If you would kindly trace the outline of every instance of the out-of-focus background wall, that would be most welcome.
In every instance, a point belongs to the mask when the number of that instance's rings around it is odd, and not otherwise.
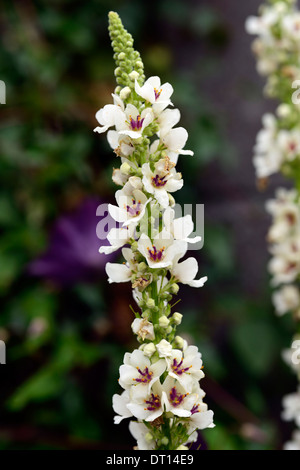
[[[130,285],[108,285],[104,268],[108,258],[98,253],[101,242],[96,236],[97,204],[113,202],[116,188],[111,181],[112,167],[119,165],[104,136],[93,134],[96,110],[111,102],[114,88],[114,67],[107,27],[107,13],[116,10],[135,40],[135,48],[141,52],[147,76],[157,75],[174,86],[173,103],[181,110],[181,124],[189,130],[188,147],[196,153],[194,157],[181,157],[179,166],[186,184],[176,195],[178,203],[205,204],[205,244],[197,256],[201,274],[209,278],[204,288],[198,290],[188,287],[180,289],[180,311],[185,314],[180,333],[200,348],[204,361],[206,400],[215,413],[216,428],[203,432],[200,437],[201,449],[277,449],[289,437],[292,427],[280,421],[282,395],[295,388],[294,380],[281,359],[281,349],[289,346],[292,327],[288,319],[276,319],[271,305],[266,265],[268,257],[265,239],[269,221],[264,209],[264,201],[273,194],[275,179],[264,193],[257,191],[252,163],[252,149],[263,113],[276,105],[262,97],[263,80],[257,75],[250,45],[252,39],[245,33],[244,24],[248,15],[256,14],[260,1],[245,2],[233,0],[164,0],[148,2],[119,0],[37,0],[1,1],[0,79],[6,83],[6,105],[0,105],[0,337],[7,345],[7,365],[1,368],[0,391],[0,449],[131,449],[135,442],[127,430],[128,422],[113,425],[112,394],[121,392],[117,380],[124,353],[136,346],[130,327],[132,314],[128,304],[132,303]]]

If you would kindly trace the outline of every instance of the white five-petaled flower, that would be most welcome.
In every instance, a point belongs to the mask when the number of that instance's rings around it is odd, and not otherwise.
[[[155,268],[157,269],[162,268],[171,267],[176,257],[182,257],[185,253],[187,249],[187,243],[183,241],[179,240],[174,240],[173,236],[164,230],[158,234],[154,237],[152,242],[146,234],[142,233],[138,241],[138,249],[145,258],[150,268]]]
[[[121,395],[117,394],[113,394],[113,408],[116,414],[114,418],[114,422],[115,424],[119,424],[123,419],[133,416],[131,412],[127,407],[127,406],[130,402],[130,395],[129,390],[124,390],[124,391]]]
[[[144,341],[146,339],[150,340],[154,340],[155,338],[154,329],[153,324],[146,319],[144,318],[135,318],[131,326],[133,333],[134,333],[140,338]]]
[[[110,214],[114,220],[118,222],[123,223],[123,227],[124,226],[132,224],[137,224],[145,214],[146,207],[150,200],[141,190],[132,188],[131,184],[129,182],[130,189],[127,191],[128,183],[126,183],[122,190],[118,190],[115,195],[118,206],[115,206],[111,204],[108,205],[108,209]]]
[[[289,421],[294,420],[297,426],[300,427],[300,388],[299,386],[297,392],[284,396],[283,401],[283,406],[282,419],[286,421]]]
[[[163,414],[164,410],[163,405],[161,398],[162,394],[162,386],[159,381],[156,381],[147,395],[135,395],[131,396],[131,401],[127,405],[128,410],[137,418],[144,421],[151,422]]]
[[[166,358],[168,365],[168,371],[169,375],[178,381],[183,387],[186,391],[190,393],[194,386],[194,382],[199,380],[205,376],[202,370],[202,364],[201,355],[198,350],[197,346],[188,346],[184,351],[184,352],[178,349],[173,349],[171,356]]]
[[[136,439],[137,443],[137,450],[151,450],[155,449],[156,445],[156,442],[153,437],[146,425],[144,423],[135,421],[131,421],[129,424],[129,429],[133,437]]]
[[[259,178],[265,178],[279,171],[280,168],[283,162],[283,154],[276,144],[277,136],[277,122],[275,117],[271,114],[265,114],[262,119],[263,125],[263,129],[258,132],[256,142],[254,149],[254,156],[253,161],[256,171],[256,176]]]
[[[105,267],[108,278],[109,283],[117,282],[117,283],[129,281],[136,266],[134,254],[130,248],[122,248],[122,254],[126,261],[126,263],[122,264],[116,263],[112,263],[108,262]]]
[[[202,287],[207,280],[207,276],[202,277],[197,280],[195,278],[197,274],[198,270],[198,264],[196,258],[190,257],[179,263],[177,259],[173,264],[171,270],[171,274],[180,282],[188,285],[192,287]]]
[[[132,225],[127,226],[129,227],[113,228],[111,229],[107,236],[107,240],[109,241],[110,245],[105,245],[100,247],[99,252],[101,253],[108,254],[112,253],[116,251],[122,247],[127,244],[134,235],[135,227]]]
[[[120,368],[120,375],[119,384],[125,389],[130,389],[131,397],[135,399],[149,395],[151,388],[155,382],[159,380],[160,377],[166,369],[166,362],[162,359],[152,364],[149,358],[140,350],[136,349],[131,353],[125,353],[124,359],[124,363]]]
[[[172,412],[175,416],[184,417],[191,417],[191,410],[195,401],[197,398],[197,396],[186,391],[182,385],[172,377],[168,375],[163,384],[162,397],[162,401],[167,412]]]
[[[173,89],[172,85],[168,83],[162,84],[160,78],[157,76],[153,76],[148,78],[142,86],[139,85],[137,81],[135,81],[135,92],[145,100],[152,104],[153,111],[156,115],[162,112],[167,106],[172,105],[170,98],[173,93]]]
[[[120,134],[125,135],[133,139],[137,139],[141,137],[145,128],[153,121],[154,117],[153,113],[151,108],[145,108],[141,113],[133,104],[128,104],[123,112],[116,114],[115,121],[116,130]]]
[[[184,147],[188,138],[188,133],[185,128],[181,127],[177,127],[179,128],[174,128],[168,129],[166,133],[160,131],[160,139],[167,149],[169,158],[176,164],[179,155],[189,155],[193,156],[194,152],[190,150],[185,150]]]
[[[152,194],[162,207],[165,208],[169,206],[169,198],[168,194],[176,191],[182,188],[183,184],[182,175],[176,172],[175,168],[169,168],[168,163],[169,165],[168,159],[161,159],[156,163],[153,172],[149,163],[143,164],[142,169],[143,178],[142,179],[145,190],[149,193]]]
[[[115,130],[109,130],[107,134],[107,139],[109,144],[118,156],[122,156],[126,157],[130,156],[134,152],[135,148],[131,138],[130,137],[120,134]]]
[[[196,243],[201,241],[201,237],[197,236],[193,238],[189,238],[189,236],[194,230],[194,224],[191,215],[186,215],[186,216],[175,219],[175,211],[171,207],[167,207],[164,212],[163,216],[163,220],[166,230],[173,235],[174,239],[181,240],[185,241],[189,243]]]
[[[214,415],[212,410],[208,410],[207,404],[203,402],[201,398],[198,394],[194,394],[195,399],[193,405],[191,409],[191,414],[188,421],[189,429],[189,433],[190,433],[197,429],[201,430],[203,429],[216,427],[213,421],[213,415]]]
[[[300,297],[299,288],[293,285],[288,284],[283,286],[279,289],[274,292],[272,296],[272,300],[277,314],[281,316],[289,312],[295,311],[296,309],[299,310],[300,306]]]
[[[94,132],[103,133],[107,131],[110,127],[115,126],[117,121],[119,120],[124,113],[124,105],[122,101],[118,95],[112,94],[114,100],[114,104],[110,104],[106,105],[102,108],[96,113],[96,118],[101,126],[97,126],[94,130]]]

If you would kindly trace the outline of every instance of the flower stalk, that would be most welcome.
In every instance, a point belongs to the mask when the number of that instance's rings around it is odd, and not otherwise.
[[[170,100],[174,88],[168,83],[162,84],[160,78],[156,76],[145,79],[144,68],[140,55],[134,48],[132,36],[125,30],[117,13],[109,12],[109,29],[116,65],[115,73],[117,85],[113,94],[113,104],[106,105],[95,114],[99,125],[93,130],[100,134],[107,132],[108,143],[120,161],[120,166],[113,171],[112,180],[122,188],[116,191],[116,205],[108,205],[110,216],[119,224],[119,228],[112,228],[107,237],[111,245],[101,247],[99,251],[108,254],[121,249],[125,261],[123,264],[107,262],[106,267],[109,282],[131,282],[133,294],[138,309],[132,308],[135,318],[132,323],[132,329],[140,346],[131,353],[126,353],[120,369],[119,383],[123,391],[113,396],[114,420],[116,425],[126,418],[131,418],[129,429],[136,440],[138,450],[184,450],[197,439],[197,430],[213,426],[213,413],[203,401],[205,394],[198,381],[204,376],[201,355],[196,346],[188,345],[184,339],[175,333],[182,320],[182,314],[173,310],[177,303],[172,297],[178,293],[180,282],[195,287],[202,287],[207,280],[205,276],[197,279],[198,264],[195,258],[189,257],[182,261],[188,250],[189,244],[200,242],[200,237],[189,237],[195,228],[190,214],[176,219],[174,193],[183,187],[182,175],[175,168],[180,155],[193,155],[192,151],[184,149],[189,133],[182,127],[175,127],[180,119],[180,113]]]
[[[283,445],[285,450],[300,450],[300,282],[300,131],[299,102],[294,89],[295,81],[300,78],[300,65],[299,61],[300,45],[300,14],[295,0],[268,0],[261,6],[258,17],[248,17],[245,27],[249,33],[257,36],[253,43],[253,50],[257,59],[257,71],[266,78],[265,94],[269,97],[277,99],[279,104],[275,114],[269,113],[263,116],[263,129],[259,131],[254,149],[254,165],[259,187],[264,187],[271,175],[279,172],[291,181],[290,189],[278,188],[275,197],[266,203],[266,209],[273,220],[267,236],[271,257],[268,267],[271,277],[272,299],[276,314],[280,316],[290,314],[294,318],[295,330],[290,347],[282,351],[283,358],[295,374],[298,384],[297,391],[283,398],[283,407],[282,418],[287,421],[295,421],[296,428],[290,440]]]

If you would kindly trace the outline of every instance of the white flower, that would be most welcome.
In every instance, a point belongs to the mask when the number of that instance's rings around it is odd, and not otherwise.
[[[291,368],[293,372],[297,374],[297,375],[300,380],[300,354],[299,349],[300,339],[300,335],[295,335],[293,339],[293,341],[290,348],[285,348],[282,352],[282,357],[285,363]]]
[[[115,195],[118,206],[115,206],[111,204],[108,205],[108,209],[110,214],[112,218],[118,222],[123,223],[123,226],[134,224],[136,225],[141,219],[144,216],[147,205],[150,201],[144,193],[138,189],[134,189],[129,182],[125,184],[122,190],[118,190]],[[129,184],[129,190],[127,189]]]
[[[273,293],[272,298],[273,303],[275,307],[276,313],[281,316],[288,312],[294,311],[299,308],[300,304],[300,295],[299,290],[296,286],[292,285],[287,285],[282,287],[278,290]]]
[[[129,392],[130,391],[126,390],[120,395],[118,394],[114,394],[112,399],[113,403],[113,408],[115,412],[118,416],[114,416],[114,422],[115,424],[119,424],[124,418],[132,417],[133,416],[131,412],[127,407],[127,406],[130,401],[130,397]]]
[[[269,271],[273,277],[271,282],[274,287],[284,282],[284,284],[293,282],[297,277],[299,273],[300,267],[300,239],[297,237],[292,237],[285,241],[277,245],[273,245],[270,249],[270,251],[273,256],[269,262],[268,267]]]
[[[128,179],[128,175],[124,175],[119,168],[115,169],[114,167],[113,172],[112,179],[115,184],[121,186],[122,186],[126,183]]]
[[[128,136],[120,134],[116,131],[114,130],[110,130],[107,134],[107,139],[109,144],[114,151],[118,156],[123,156],[127,157],[131,155],[135,149],[134,145],[132,144],[132,140]]]
[[[145,128],[153,121],[153,114],[151,108],[146,108],[140,113],[138,109],[132,104],[128,104],[125,109],[123,113],[119,113],[116,115],[115,124],[117,132],[120,134],[129,136],[132,139],[137,139],[141,137]]]
[[[181,417],[187,417],[191,416],[191,410],[196,397],[194,394],[190,394],[186,392],[183,386],[177,381],[168,375],[163,384],[162,401],[164,405],[167,412],[171,412],[175,415]]]
[[[284,444],[283,449],[284,450],[296,450],[300,451],[300,430],[295,430],[292,435],[292,439]]]
[[[124,109],[124,105],[121,99],[116,95],[112,94],[114,100],[114,104],[110,104],[106,105],[98,111],[97,110],[96,117],[97,121],[101,124],[101,127],[96,127],[93,132],[103,133],[107,131],[111,127],[116,125],[116,121],[120,119],[123,114]]]
[[[151,450],[155,449],[156,445],[156,443],[149,431],[149,430],[145,424],[135,421],[130,421],[129,425],[129,429],[133,437],[137,440],[137,444],[138,450]]]
[[[137,94],[153,105],[152,107],[153,111],[156,115],[163,111],[167,106],[172,104],[170,98],[173,93],[173,87],[168,83],[161,85],[161,81],[158,76],[154,76],[148,78],[142,86],[139,85],[137,81],[135,81],[135,90]]]
[[[175,211],[171,207],[167,207],[164,212],[163,216],[163,220],[165,228],[169,232],[173,235],[174,239],[181,240],[185,241],[189,243],[196,243],[201,241],[201,237],[197,236],[193,238],[188,238],[190,234],[194,231],[194,224],[191,215],[186,215],[186,216],[175,219]]]
[[[298,388],[297,392],[292,394],[286,395],[283,399],[283,405],[284,409],[282,413],[282,419],[286,421],[289,421],[294,420],[296,424],[296,425],[300,427],[300,388]]]
[[[271,243],[277,243],[285,241],[288,236],[292,235],[292,232],[296,230],[300,231],[299,217],[300,213],[299,204],[296,203],[297,197],[297,192],[294,190],[286,190],[282,188],[279,188],[276,193],[276,199],[269,200],[266,204],[266,210],[273,216],[273,221],[268,233],[268,241]]]
[[[157,117],[157,121],[159,125],[159,130],[158,135],[165,135],[179,122],[180,118],[180,111],[177,109],[166,109]]]
[[[212,428],[215,426],[213,422],[213,417],[214,415],[212,410],[208,410],[207,406],[201,399],[197,394],[194,394],[195,398],[194,403],[191,409],[191,414],[188,421],[189,427],[189,432],[191,432],[198,429],[201,430],[208,428]]]
[[[184,147],[188,138],[188,134],[186,130],[182,126],[177,128],[173,128],[167,131],[166,133],[160,132],[160,138],[162,142],[165,146],[169,152],[168,154],[170,159],[176,164],[177,162],[178,155],[182,154],[183,155],[194,155],[194,152],[189,150],[184,150]],[[170,151],[172,155],[171,159]]]
[[[172,346],[167,340],[163,339],[156,345],[156,348],[159,354],[159,357],[164,358],[171,357],[172,355]]]
[[[110,246],[105,245],[100,247],[99,251],[100,253],[109,254],[115,252],[129,242],[129,241],[134,235],[135,228],[132,224],[131,226],[118,228],[112,228],[106,237],[109,242]]]
[[[290,37],[292,40],[297,42],[297,46],[298,46],[300,38],[300,13],[294,11],[293,13],[289,15],[285,15],[282,21],[282,33],[288,37]]]
[[[146,319],[142,318],[136,318],[132,323],[131,327],[134,334],[135,334],[144,341],[146,339],[150,340],[154,340],[155,338],[153,324]]]
[[[134,254],[130,248],[123,248],[122,251],[123,256],[127,262],[125,264],[113,263],[107,263],[105,268],[108,276],[108,283],[116,282],[118,283],[122,282],[126,282],[130,280],[134,269],[135,269],[136,265],[135,261]]]
[[[274,8],[269,8],[264,10],[264,12],[260,17],[253,16],[249,16],[246,21],[246,31],[250,34],[264,36],[270,36],[271,32],[271,27],[276,24],[279,18],[278,11]]]
[[[183,182],[181,174],[176,172],[174,168],[169,169],[165,169],[167,163],[167,159],[161,159],[155,165],[154,171],[152,171],[149,163],[143,164],[142,169],[143,178],[142,179],[145,189],[148,193],[153,194],[156,199],[162,207],[166,208],[169,204],[168,192],[174,192],[182,188]]]
[[[173,262],[175,257],[180,257],[184,255],[187,249],[187,245],[186,242],[178,240],[174,240],[172,236],[167,232],[163,230],[153,238],[153,243],[150,239],[146,234],[142,233],[138,241],[138,249],[143,256],[145,257],[150,268],[154,268],[158,269],[161,268],[170,267]]]
[[[264,178],[269,176],[274,173],[278,172],[283,162],[283,155],[276,145],[277,125],[276,118],[271,114],[265,114],[262,119],[264,128],[257,133],[256,143],[254,150],[255,155],[254,156],[253,161],[256,171],[257,178]]]
[[[195,280],[198,270],[198,264],[196,258],[191,257],[179,263],[178,261],[174,262],[171,269],[171,273],[176,279],[178,281],[184,284],[188,284],[189,286],[199,288],[197,287],[202,287],[207,280],[207,275],[197,280]]]
[[[131,388],[130,393],[131,398],[143,397],[149,395],[151,387],[156,382],[166,369],[166,363],[163,359],[152,364],[149,358],[144,355],[143,351],[137,349],[131,353],[125,353],[124,359],[124,363],[120,368],[120,375],[119,384],[125,389]]]
[[[149,422],[153,421],[160,416],[161,416],[164,410],[163,409],[161,397],[162,391],[162,387],[159,381],[156,381],[153,386],[150,392],[147,396],[137,396],[130,401],[127,405],[128,410],[138,419]]]
[[[183,387],[187,392],[191,392],[194,386],[194,382],[199,380],[205,376],[202,370],[202,364],[201,355],[198,350],[197,346],[188,346],[184,352],[178,349],[173,349],[171,356],[166,358],[168,365],[168,371],[170,376],[177,380]]]
[[[299,157],[300,153],[300,131],[297,129],[293,129],[289,131],[287,130],[281,130],[278,132],[277,141],[278,148],[280,149],[284,156],[287,161],[293,161],[297,157]]]

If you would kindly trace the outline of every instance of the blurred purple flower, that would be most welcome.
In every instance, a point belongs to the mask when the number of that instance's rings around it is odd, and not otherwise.
[[[118,253],[114,253],[110,255],[100,254],[99,249],[101,245],[110,245],[107,240],[101,240],[97,237],[96,228],[101,220],[106,233],[115,223],[107,211],[107,204],[104,205],[100,200],[94,198],[90,198],[83,201],[79,207],[73,212],[60,216],[54,225],[50,235],[48,250],[30,264],[28,269],[29,274],[47,279],[61,285],[70,285],[78,282],[93,281],[106,273],[104,267],[107,262],[112,260]],[[101,203],[101,209],[98,213],[102,215],[96,215],[97,209]]]

